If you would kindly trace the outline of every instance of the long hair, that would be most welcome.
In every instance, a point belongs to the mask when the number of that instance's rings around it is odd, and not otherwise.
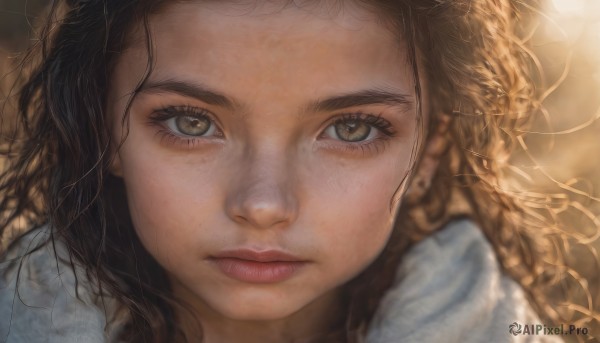
[[[40,39],[23,59],[22,83],[19,89],[15,131],[1,142],[6,168],[0,176],[0,236],[15,246],[24,232],[44,225],[50,229],[49,243],[60,241],[67,247],[72,267],[82,265],[87,277],[97,285],[98,297],[111,296],[118,300],[129,319],[121,335],[127,341],[166,342],[182,335],[175,321],[175,306],[182,306],[171,297],[165,272],[142,246],[130,222],[122,181],[109,173],[112,147],[121,143],[112,141],[106,113],[107,87],[120,52],[127,48],[132,31],[141,27],[145,35],[148,56],[146,77],[151,73],[153,62],[152,36],[148,25],[149,17],[164,5],[165,0],[65,0],[51,2],[46,23],[40,30]],[[522,37],[524,26],[518,23],[532,16],[531,7],[519,1],[419,0],[363,0],[358,2],[382,14],[382,22],[401,33],[407,44],[418,97],[424,92],[419,83],[419,71],[424,72],[430,101],[431,118],[422,135],[440,130],[442,138],[438,166],[429,185],[414,177],[400,208],[392,236],[381,256],[368,268],[345,287],[350,310],[336,340],[356,342],[371,320],[383,293],[391,285],[397,265],[406,249],[456,216],[468,216],[477,222],[493,246],[505,271],[524,287],[536,309],[547,320],[557,320],[557,314],[549,308],[541,290],[549,278],[541,273],[543,263],[538,248],[531,235],[531,229],[552,226],[527,210],[525,199],[502,188],[501,182],[507,162],[521,131],[525,129],[537,111],[534,63]]]

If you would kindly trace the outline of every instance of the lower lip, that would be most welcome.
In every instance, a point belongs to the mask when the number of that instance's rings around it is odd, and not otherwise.
[[[226,275],[239,281],[253,283],[273,283],[285,281],[290,278],[301,268],[306,264],[306,262],[296,261],[259,262],[234,258],[215,258],[210,260]]]

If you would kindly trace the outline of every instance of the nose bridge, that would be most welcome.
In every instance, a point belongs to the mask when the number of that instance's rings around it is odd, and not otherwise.
[[[238,174],[227,198],[226,211],[231,219],[243,225],[258,228],[266,228],[284,225],[288,225],[295,220],[298,210],[298,203],[294,170],[291,156],[282,148],[275,146],[269,148],[257,149],[248,148],[242,160]]]

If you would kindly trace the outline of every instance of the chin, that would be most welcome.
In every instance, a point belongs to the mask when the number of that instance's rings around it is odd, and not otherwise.
[[[272,306],[275,304],[266,304],[254,305],[248,304],[242,305],[238,304],[234,304],[232,308],[227,308],[219,309],[221,314],[226,317],[234,320],[245,321],[272,321],[286,318],[300,309],[290,309],[282,308],[279,306]]]
[[[252,298],[240,296],[228,298],[223,302],[210,301],[209,304],[214,310],[223,316],[234,320],[249,321],[269,321],[283,319],[293,314],[302,308],[307,304],[299,304],[291,301],[289,296],[285,298],[277,297],[254,297]]]

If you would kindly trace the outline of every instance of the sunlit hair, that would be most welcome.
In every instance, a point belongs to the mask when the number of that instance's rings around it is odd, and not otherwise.
[[[544,238],[554,225],[541,213],[528,207],[546,207],[545,201],[520,196],[503,183],[505,170],[512,152],[539,108],[535,62],[526,45],[527,22],[534,15],[537,4],[518,1],[419,0],[375,1],[354,1],[380,13],[382,22],[399,33],[399,37],[407,46],[418,98],[426,91],[429,97],[430,119],[419,131],[425,142],[436,132],[440,132],[438,166],[430,184],[419,177],[418,163],[402,203],[391,239],[379,259],[345,287],[349,308],[345,324],[331,334],[331,341],[355,342],[368,326],[382,295],[392,282],[396,268],[406,249],[456,217],[469,217],[476,221],[493,246],[505,271],[523,286],[542,319],[557,321],[561,319],[544,298],[547,285],[556,277],[546,260],[561,258],[546,248],[552,244],[552,237]],[[99,297],[108,295],[119,300],[131,319],[123,332],[125,341],[167,342],[182,334],[175,322],[175,306],[185,306],[172,299],[165,272],[141,245],[130,222],[122,181],[108,173],[112,147],[121,143],[112,141],[106,111],[107,87],[120,52],[127,48],[131,32],[141,28],[148,48],[148,77],[153,65],[152,37],[148,24],[151,15],[160,10],[165,0],[67,0],[51,2],[47,23],[40,30],[40,40],[23,59],[22,83],[18,95],[18,110],[14,133],[1,142],[6,166],[0,177],[0,236],[14,247],[17,233],[46,225],[51,231],[50,242],[64,242],[71,257],[71,266],[82,265],[87,278],[99,283]],[[427,80],[426,89],[420,89],[419,76]],[[422,162],[425,157],[415,150],[415,159]]]

